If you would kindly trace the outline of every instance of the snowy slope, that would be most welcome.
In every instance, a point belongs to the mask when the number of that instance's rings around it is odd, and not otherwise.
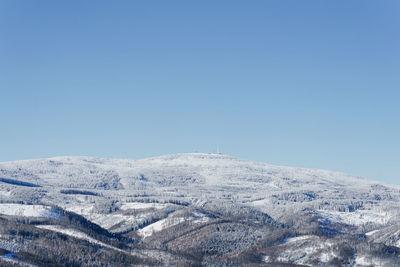
[[[71,229],[56,225],[38,225],[37,227],[41,229],[44,229],[56,232],[70,236],[88,241],[88,242],[113,249],[123,252],[123,250],[113,247],[95,239],[91,237],[86,234],[79,231],[75,229]]]
[[[12,204],[0,204],[0,214],[16,216],[34,217],[38,217],[53,218],[58,219],[59,217],[58,213],[51,208],[51,207],[40,205],[34,205]]]
[[[220,154],[200,154],[186,154],[170,155],[140,160],[118,159],[105,159],[85,157],[59,157],[48,159],[42,159],[0,163],[0,176],[34,182],[41,185],[58,185],[75,186],[84,185],[88,187],[101,188],[101,181],[105,183],[103,188],[109,188],[118,189],[118,182],[122,182],[124,186],[128,186],[136,180],[143,182],[156,182],[160,184],[196,184],[219,185],[223,184],[235,185],[235,182],[259,183],[274,188],[282,188],[288,185],[308,184],[327,185],[332,186],[374,184],[367,180],[337,172],[301,168],[283,167],[276,166],[244,160]]]
[[[149,192],[156,195],[161,194],[172,197],[188,196],[185,200],[201,205],[205,200],[232,199],[237,202],[246,204],[266,212],[278,219],[282,214],[282,210],[286,212],[293,212],[307,208],[321,211],[319,215],[340,220],[346,223],[351,221],[343,214],[329,212],[350,212],[358,210],[375,210],[370,214],[362,214],[356,224],[369,222],[378,214],[384,214],[388,208],[390,214],[385,214],[385,219],[379,220],[390,220],[398,215],[390,210],[400,198],[400,186],[386,185],[365,179],[331,171],[277,166],[245,160],[221,154],[210,154],[194,153],[185,154],[169,155],[139,160],[121,159],[106,159],[86,157],[59,157],[48,159],[42,159],[0,163],[0,177],[39,185],[43,188],[85,189],[95,193],[99,190],[110,190],[127,191],[140,193]],[[0,182],[0,187],[18,188],[11,192],[2,191],[0,198],[5,199],[14,192],[28,190],[22,186],[13,186]]]

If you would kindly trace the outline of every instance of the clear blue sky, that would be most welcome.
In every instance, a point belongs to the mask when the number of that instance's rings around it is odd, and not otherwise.
[[[370,1],[363,0],[323,1],[278,0],[274,1],[143,1],[29,1],[1,0],[0,8],[0,161],[67,155],[83,155],[105,157],[139,158],[179,152],[212,152],[219,143],[222,152],[243,158],[276,164],[336,170],[400,185],[400,0]]]

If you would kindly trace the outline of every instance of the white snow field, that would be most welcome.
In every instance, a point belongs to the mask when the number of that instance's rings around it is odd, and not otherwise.
[[[207,217],[203,214],[197,213],[195,213],[190,216],[186,217],[175,216],[174,214],[173,214],[163,219],[153,223],[137,231],[138,234],[144,238],[145,238],[163,230],[163,229],[177,225],[185,221],[189,221],[196,224],[199,223],[204,223],[209,221],[209,218]]]
[[[379,225],[383,225],[387,224],[392,217],[392,214],[389,212],[382,212],[374,210],[359,210],[352,212],[327,211],[326,211],[318,210],[317,212],[324,218],[333,221],[347,224],[359,226],[368,223],[373,223]]]
[[[166,218],[158,221],[143,228],[139,230],[138,229],[138,234],[144,238],[145,238],[168,227],[170,227],[178,224],[184,221],[185,219],[186,218],[179,217],[177,218],[173,217],[171,218]]]
[[[6,204],[2,203],[4,204],[0,204],[0,214],[16,216],[35,217],[55,218],[55,219],[59,218],[59,216],[55,211],[51,209],[51,207],[40,205],[35,205],[13,204]]]
[[[152,209],[162,209],[170,205],[166,204],[154,203],[144,203],[136,202],[132,202],[130,203],[123,203],[120,207],[121,210],[129,210],[133,209],[133,210]]]

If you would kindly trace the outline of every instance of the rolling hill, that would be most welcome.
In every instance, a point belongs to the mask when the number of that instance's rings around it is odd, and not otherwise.
[[[139,160],[80,157],[61,157],[0,163],[0,256],[1,263],[20,265],[104,265],[109,262],[112,266],[141,265],[187,265],[314,266],[398,266],[400,261],[400,186],[386,184],[331,171],[277,166],[245,160],[221,154],[192,153],[161,156]]]

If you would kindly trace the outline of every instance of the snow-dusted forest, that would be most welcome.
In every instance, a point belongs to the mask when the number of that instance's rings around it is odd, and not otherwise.
[[[118,266],[137,265],[227,265],[306,266],[396,266],[400,261],[400,186],[390,185],[332,171],[276,166],[240,159],[226,155],[194,153],[171,155],[139,160],[80,157],[61,157],[0,163],[0,264],[5,266],[56,265],[67,266],[96,265]]]

